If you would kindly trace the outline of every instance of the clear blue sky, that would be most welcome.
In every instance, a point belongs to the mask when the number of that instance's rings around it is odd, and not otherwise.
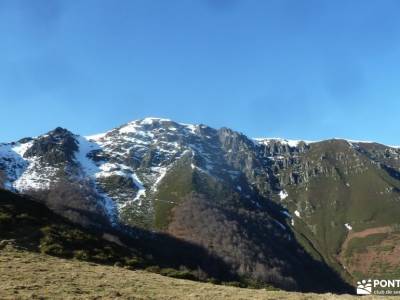
[[[399,122],[400,104],[400,1],[376,0],[290,0],[158,0],[95,1],[85,0],[0,0],[0,141],[9,141],[46,132],[57,126],[62,126],[81,134],[98,133],[132,120],[149,116],[158,116],[189,123],[203,123],[215,127],[227,126],[251,136],[276,136],[314,140],[333,137],[374,140],[389,144],[400,144]]]

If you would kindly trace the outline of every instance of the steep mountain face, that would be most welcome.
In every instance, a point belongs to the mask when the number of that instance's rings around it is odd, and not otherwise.
[[[10,190],[37,196],[58,212],[72,220],[88,226],[98,226],[109,223],[118,228],[120,223],[142,228],[166,232],[179,238],[202,246],[228,263],[236,273],[263,282],[269,282],[288,289],[333,290],[346,289],[342,279],[350,282],[364,276],[382,276],[399,271],[399,262],[390,254],[400,250],[397,217],[400,212],[400,149],[373,143],[352,142],[338,139],[319,142],[289,141],[278,139],[250,139],[244,135],[226,128],[214,129],[204,125],[181,124],[165,119],[147,118],[132,122],[102,134],[82,138],[60,127],[40,137],[23,139],[15,143],[0,144],[0,186]],[[314,270],[304,275],[305,268]]]
[[[81,143],[84,145],[85,139],[81,138],[62,128],[58,128],[37,138],[27,138],[15,143],[0,145],[0,168],[3,174],[2,187],[10,190],[32,195],[42,199],[53,209],[82,224],[95,226],[108,223],[114,211],[114,205],[111,199],[99,193],[95,184],[87,175],[83,164],[87,160],[78,161],[83,157]]]
[[[315,258],[319,257],[347,278],[359,279],[370,276],[386,277],[399,271],[399,261],[395,253],[399,251],[398,236],[398,218],[400,211],[399,167],[400,149],[373,143],[354,142],[342,140],[329,140],[306,145],[300,143],[294,147],[288,146],[284,149],[279,150],[277,155],[273,155],[275,160],[274,169],[283,189],[278,201],[291,212],[290,222],[297,239]],[[271,154],[271,149],[277,146],[275,141],[263,141],[266,151]]]

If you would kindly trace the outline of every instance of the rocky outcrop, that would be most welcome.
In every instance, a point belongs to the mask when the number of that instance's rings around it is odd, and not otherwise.
[[[67,130],[59,127],[45,135],[38,137],[40,138],[35,139],[31,147],[25,152],[24,157],[28,158],[31,157],[40,157],[42,161],[47,163],[51,165],[56,165],[61,163],[72,162],[74,157],[74,153],[78,150],[78,146],[73,134]]]

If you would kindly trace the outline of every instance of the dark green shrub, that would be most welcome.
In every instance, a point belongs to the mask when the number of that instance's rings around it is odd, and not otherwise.
[[[160,270],[160,274],[166,276],[176,278],[185,279],[189,279],[193,280],[198,279],[194,276],[193,272],[192,274],[189,270],[178,270],[171,268],[163,268]]]
[[[208,278],[207,281],[208,283],[217,284],[221,284],[221,281],[215,278]]]
[[[242,287],[242,283],[240,282],[235,281],[232,281],[228,282],[222,282],[223,285],[235,287]]]
[[[88,260],[90,257],[89,253],[87,251],[83,250],[75,250],[73,254],[74,258],[81,260]]]
[[[49,244],[45,243],[40,245],[40,251],[45,254],[53,255],[58,256],[66,256],[66,254],[62,246],[58,244]]]
[[[125,261],[125,265],[128,267],[133,269],[140,268],[144,267],[145,263],[141,258],[137,257],[132,257],[134,258],[126,258]]]
[[[155,266],[150,266],[144,269],[146,270],[146,271],[154,273],[160,273],[161,269],[159,266],[153,265]]]
[[[0,224],[3,225],[8,225],[12,224],[13,220],[13,218],[8,214],[0,212]]]

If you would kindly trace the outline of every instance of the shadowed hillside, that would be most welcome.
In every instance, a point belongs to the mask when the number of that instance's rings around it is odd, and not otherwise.
[[[238,280],[237,276],[232,275],[228,267],[215,256],[211,255],[203,248],[187,242],[176,239],[167,235],[150,233],[145,231],[129,228],[130,234],[124,234],[111,228],[104,228],[100,231],[89,230],[74,224],[54,213],[42,204],[35,201],[31,198],[0,190],[0,237],[4,245],[10,243],[21,249],[67,258],[72,258],[106,264],[115,264],[131,268],[147,268],[152,271],[167,275],[198,280],[212,280],[221,281]]]

